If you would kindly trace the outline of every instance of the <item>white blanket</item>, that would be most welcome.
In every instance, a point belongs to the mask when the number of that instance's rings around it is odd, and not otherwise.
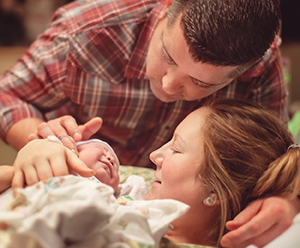
[[[126,186],[120,191],[135,192],[129,197],[124,196],[115,201],[112,188],[106,185],[97,183],[77,176],[69,175],[70,176],[52,178],[48,180],[20,190],[17,198],[12,200],[12,194],[11,190],[0,196],[0,207],[2,204],[2,211],[0,211],[0,228],[4,231],[0,232],[0,247],[26,248],[26,242],[36,242],[46,248],[53,248],[70,247],[74,248],[85,247],[93,248],[106,247],[158,247],[160,240],[168,230],[171,222],[185,213],[189,208],[186,204],[173,200],[159,200],[147,201],[143,200],[131,201],[136,196],[141,197],[138,187],[144,192],[145,186],[140,185],[140,179],[128,179],[138,183],[133,187]],[[6,206],[3,210],[3,202]]]

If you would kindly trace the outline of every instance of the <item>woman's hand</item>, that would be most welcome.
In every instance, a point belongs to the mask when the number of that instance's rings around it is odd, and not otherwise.
[[[298,199],[291,201],[278,197],[270,197],[268,198],[256,200],[251,203],[238,215],[231,221],[227,222],[226,227],[231,231],[224,235],[221,241],[221,245],[225,247],[238,248],[246,247],[252,244],[258,247],[263,247],[281,234],[292,225],[294,218],[299,211],[300,213],[300,200]]]
[[[70,170],[72,170],[85,177],[89,177],[94,175],[94,171],[90,169],[71,151],[60,144],[51,141],[38,139],[30,142],[18,152],[17,156],[13,165],[15,170],[14,176],[12,182],[12,187],[14,191],[14,195],[16,195],[16,190],[19,188],[23,188],[25,183],[28,185],[32,185],[42,180],[44,180],[54,176],[59,176],[68,175]]]
[[[76,120],[71,116],[67,115],[62,117],[39,124],[37,132],[29,135],[28,140],[30,141],[36,139],[42,138],[46,138],[50,135],[53,135],[57,137],[62,136],[66,136],[66,135],[70,136],[77,142],[82,140],[86,140],[88,139],[99,130],[103,122],[101,118],[97,117],[93,118],[88,122],[83,125],[77,125]],[[76,147],[71,143],[66,143],[65,146],[71,150],[76,151]]]
[[[14,167],[12,166],[5,165],[1,165],[0,168],[0,193],[1,193],[10,187],[11,187],[12,180],[14,175]]]

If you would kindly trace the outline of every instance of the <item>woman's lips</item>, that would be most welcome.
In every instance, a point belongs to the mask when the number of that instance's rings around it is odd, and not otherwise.
[[[151,184],[152,187],[156,185],[160,185],[162,183],[160,181],[156,180],[157,181],[153,181]]]

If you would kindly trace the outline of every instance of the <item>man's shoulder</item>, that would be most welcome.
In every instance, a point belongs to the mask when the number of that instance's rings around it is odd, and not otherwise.
[[[148,18],[149,14],[159,1],[157,0],[133,0],[129,1],[121,0],[107,0],[103,1],[97,0],[83,0],[79,1],[75,1],[62,7],[57,10],[52,19],[52,25],[62,25],[66,26],[66,31],[68,34],[81,32],[89,30],[104,28],[122,24],[127,25],[143,22]]]

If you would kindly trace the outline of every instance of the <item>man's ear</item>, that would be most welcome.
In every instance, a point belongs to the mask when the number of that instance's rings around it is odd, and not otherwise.
[[[165,9],[159,14],[158,19],[158,20],[162,19],[165,15],[167,11],[173,0],[167,0],[167,4]]]
[[[215,206],[220,205],[220,202],[217,195],[215,193],[211,192],[210,195],[203,200],[203,204],[208,207],[212,207]]]

